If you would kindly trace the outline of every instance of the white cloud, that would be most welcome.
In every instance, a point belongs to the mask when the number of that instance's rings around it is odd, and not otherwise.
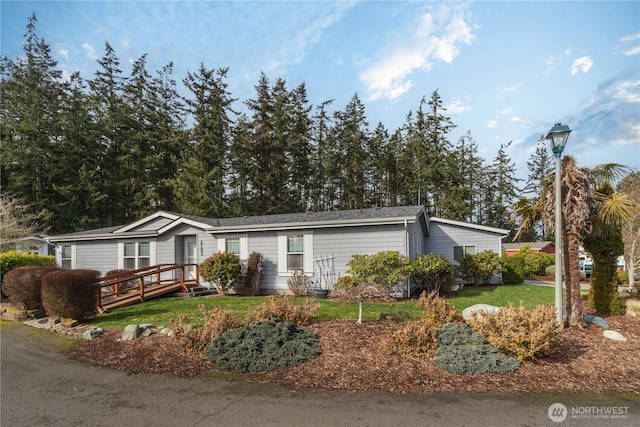
[[[514,117],[509,118],[509,120],[511,123],[523,125],[527,125],[527,126],[531,124],[531,121],[524,119],[521,118],[517,116],[512,116]]]
[[[624,43],[631,42],[638,40],[640,40],[640,32],[632,34],[631,34],[624,37],[619,40]]]
[[[518,90],[522,87],[522,84],[518,83],[516,84],[512,84],[506,87],[502,88],[498,91],[497,97],[500,98],[510,95]]]
[[[96,59],[98,58],[95,51],[94,47],[90,44],[88,43],[84,43],[83,45],[82,43],[82,48],[85,52],[87,57],[91,58],[92,59]]]
[[[449,105],[445,106],[446,109],[448,113],[454,114],[458,114],[466,112],[471,110],[472,107],[467,105],[463,105],[463,103],[459,100],[453,100]]]
[[[498,127],[498,122],[494,120],[489,120],[486,124],[487,127],[493,129]]]
[[[571,75],[576,75],[580,73],[587,73],[593,65],[593,61],[588,56],[584,56],[579,58],[574,61],[571,67]]]
[[[617,86],[614,97],[622,100],[629,103],[640,103],[640,81],[628,81],[624,82]]]
[[[624,51],[623,50],[623,54],[627,56],[631,56],[640,54],[640,46],[635,46],[637,47],[633,47]]]
[[[64,47],[60,45],[57,46],[56,52],[63,57],[68,61],[69,59],[69,50]]]
[[[408,34],[404,34],[401,38],[395,41],[395,47],[384,53],[384,57],[360,74],[360,79],[366,86],[370,100],[385,98],[392,100],[407,92],[412,85],[411,74],[418,70],[429,71],[436,62],[451,63],[459,53],[460,45],[469,45],[475,39],[470,25],[467,21],[471,17],[465,12],[466,5],[441,4],[419,17]]]

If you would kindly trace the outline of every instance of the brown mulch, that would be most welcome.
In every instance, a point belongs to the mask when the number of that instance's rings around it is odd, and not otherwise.
[[[323,351],[322,355],[295,367],[256,375],[240,375],[247,381],[273,382],[300,388],[313,388],[357,390],[383,390],[400,393],[471,391],[522,392],[560,391],[609,393],[614,392],[640,392],[640,318],[623,316],[606,318],[612,328],[627,336],[628,342],[613,341],[603,337],[601,328],[592,324],[585,328],[569,328],[562,331],[556,348],[550,356],[535,362],[524,362],[518,371],[502,375],[457,375],[440,370],[429,361],[389,355],[381,347],[381,342],[395,324],[384,321],[370,321],[358,326],[352,321],[324,321],[311,324],[309,328],[318,334]],[[130,341],[119,341],[121,329],[108,331],[96,340],[79,342],[69,350],[69,357],[83,362],[136,372],[146,372],[180,376],[208,375],[216,371],[200,353],[185,354],[177,345],[175,339],[162,335],[153,335]]]

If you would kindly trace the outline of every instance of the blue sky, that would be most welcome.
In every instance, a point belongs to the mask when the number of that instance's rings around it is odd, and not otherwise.
[[[517,2],[481,1],[473,2],[337,1],[184,2],[162,1],[17,1],[1,1],[1,53],[11,58],[21,55],[27,18],[35,12],[38,18],[37,33],[51,46],[54,57],[65,72],[80,71],[85,78],[92,78],[107,40],[114,48],[126,74],[132,61],[148,53],[148,69],[153,72],[173,60],[178,81],[203,64],[208,68],[229,67],[228,82],[233,96],[242,100],[254,97],[260,71],[265,73],[272,83],[279,77],[286,80],[290,89],[305,81],[310,101],[314,106],[333,98],[332,110],[343,109],[356,92],[364,103],[371,130],[381,121],[391,132],[402,125],[408,112],[417,110],[421,99],[437,89],[457,127],[450,136],[453,143],[469,130],[488,163],[494,158],[501,143],[513,142],[507,150],[523,178],[527,174],[526,163],[539,138],[557,122],[569,125],[573,130],[564,153],[574,155],[581,167],[614,162],[640,170],[640,2]]]

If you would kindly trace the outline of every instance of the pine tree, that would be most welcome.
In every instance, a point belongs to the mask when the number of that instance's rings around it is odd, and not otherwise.
[[[189,141],[181,160],[181,167],[174,181],[174,188],[177,208],[188,214],[213,217],[224,216],[228,211],[226,196],[226,182],[228,175],[229,141],[231,140],[233,111],[231,106],[234,101],[227,90],[226,80],[228,68],[213,70],[206,69],[202,63],[196,73],[189,72],[183,82],[194,98],[185,100],[195,123],[189,135]]]
[[[519,191],[517,184],[521,179],[517,178],[515,166],[510,157],[507,155],[506,150],[511,144],[511,142],[505,144],[501,144],[493,163],[488,169],[488,176],[491,183],[491,192],[493,196],[485,225],[501,228],[511,228],[512,224],[512,213],[511,208],[514,204]]]

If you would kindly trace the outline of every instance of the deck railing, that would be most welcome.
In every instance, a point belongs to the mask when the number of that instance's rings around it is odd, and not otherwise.
[[[198,287],[199,268],[198,264],[160,264],[135,270],[121,271],[101,278],[97,284],[99,288],[96,305],[99,312],[103,312],[110,308],[143,301],[147,298],[161,295],[170,292],[178,290],[189,293],[189,287]],[[186,278],[189,268],[195,268],[195,278]]]

